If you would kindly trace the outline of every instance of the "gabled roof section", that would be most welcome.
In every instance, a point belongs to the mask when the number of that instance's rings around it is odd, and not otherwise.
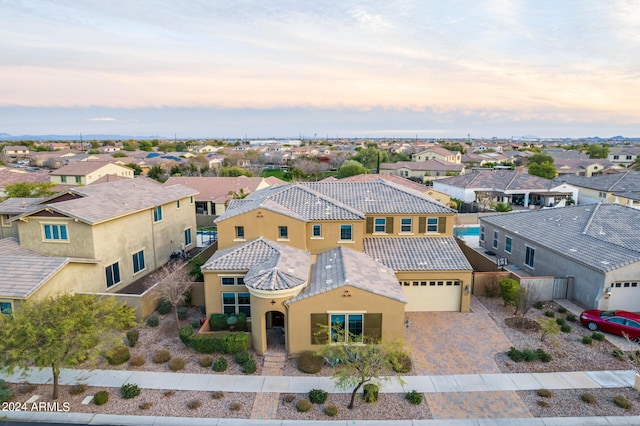
[[[496,226],[536,246],[545,247],[550,251],[584,265],[606,272],[640,261],[640,210],[612,203],[573,206],[551,209],[545,209],[483,217],[479,221]]]
[[[436,180],[440,184],[444,184],[456,187],[478,190],[489,191],[546,190],[558,185],[557,182],[532,175],[515,171],[505,170],[507,171],[480,171],[476,173],[470,173],[458,176]]]
[[[350,286],[388,298],[406,303],[407,299],[398,283],[393,271],[363,253],[343,247],[339,247],[317,255],[316,262],[312,267],[311,276],[309,284],[303,291],[288,301],[291,303],[346,286]]]
[[[200,269],[210,271],[238,271],[247,270],[256,265],[263,263],[268,259],[277,255],[280,244],[265,239],[262,237],[240,245],[217,251]]]
[[[562,176],[555,181],[564,181],[575,186],[610,192],[640,192],[640,172],[629,170],[622,172],[588,177],[582,176]]]
[[[18,218],[37,214],[41,211],[45,210],[76,219],[82,222],[92,225],[148,209],[196,194],[195,190],[179,185],[164,187],[160,184],[148,178],[136,178],[72,188],[65,193],[81,197],[48,204],[42,204],[33,211],[19,216]],[[58,199],[63,194],[57,194],[50,199]]]
[[[58,169],[51,172],[50,175],[59,176],[83,176],[96,171],[110,164],[112,164],[118,167],[123,167],[116,164],[115,165],[115,161],[110,161],[95,160],[91,161],[78,161],[62,167]]]
[[[448,271],[452,270],[467,271],[473,270],[471,266],[453,237],[418,237],[414,238],[364,238],[364,252],[369,256],[397,272],[398,271]]]
[[[46,198],[10,198],[0,203],[0,214],[22,214],[30,212],[35,210],[39,208],[39,203]]]
[[[276,178],[267,178],[239,176],[241,177],[171,177],[163,184],[166,186],[179,184],[196,189],[199,193],[196,199],[199,201],[212,201],[218,203],[222,203],[231,198],[229,191],[242,191],[246,194],[250,194],[260,189],[265,186],[275,186],[287,184],[287,183]]]

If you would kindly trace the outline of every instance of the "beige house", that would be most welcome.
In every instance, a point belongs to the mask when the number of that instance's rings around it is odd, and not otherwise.
[[[137,178],[75,188],[44,199],[10,199],[0,204],[3,225],[7,214],[12,216],[7,223],[17,225],[17,238],[13,238],[14,244],[3,242],[7,248],[0,254],[3,270],[0,274],[0,300],[9,303],[38,295],[45,295],[66,291],[103,293],[117,291],[166,263],[174,251],[191,249],[196,245],[194,205],[195,190],[179,185],[165,187],[147,178]],[[20,274],[22,281],[17,292],[15,274]],[[37,256],[36,260],[25,259],[27,249],[30,257]]]
[[[13,158],[24,158],[28,156],[30,152],[28,146],[21,146],[5,145],[2,150],[4,155]]]
[[[442,147],[436,146],[437,147],[432,147],[416,153],[412,155],[412,162],[421,162],[435,159],[457,164],[461,163],[462,154],[458,151],[450,151]]]
[[[267,329],[283,326],[287,350],[293,354],[318,347],[313,337],[321,324],[353,324],[351,331],[387,340],[402,335],[405,311],[469,311],[472,269],[453,237],[454,211],[417,191],[379,179],[371,182],[324,182],[292,184],[267,188],[253,193],[244,199],[231,201],[225,213],[216,220],[218,227],[219,249],[202,267],[207,314],[244,312],[251,318],[253,346],[260,353],[267,349]]]
[[[410,161],[391,163],[382,163],[380,166],[380,173],[383,175],[393,175],[415,180],[425,184],[429,184],[435,180],[451,176],[455,176],[464,174],[464,166],[460,163],[454,163],[438,159],[428,159],[430,160],[416,162]]]
[[[107,161],[80,161],[62,167],[50,173],[51,182],[58,184],[71,185],[88,185],[108,175],[113,175],[128,178],[134,178],[134,173],[133,169],[126,167]]]

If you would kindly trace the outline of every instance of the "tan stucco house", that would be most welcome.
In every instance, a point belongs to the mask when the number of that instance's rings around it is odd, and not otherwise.
[[[134,178],[134,170],[128,167],[122,166],[109,161],[78,161],[62,167],[50,173],[51,182],[58,184],[69,185],[88,185],[106,176],[112,175],[127,178]]]

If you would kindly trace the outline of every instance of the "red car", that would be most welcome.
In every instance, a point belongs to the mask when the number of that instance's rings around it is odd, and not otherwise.
[[[580,322],[590,330],[594,331],[599,330],[609,333],[623,336],[627,335],[630,340],[640,341],[640,315],[631,312],[618,310],[617,311],[585,310],[580,316]]]

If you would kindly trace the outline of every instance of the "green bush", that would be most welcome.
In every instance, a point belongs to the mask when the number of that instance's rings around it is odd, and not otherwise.
[[[129,365],[135,367],[144,365],[146,361],[144,357],[145,356],[133,356],[129,361]]]
[[[135,384],[132,384],[128,383],[123,385],[122,386],[120,390],[121,392],[121,396],[125,399],[131,399],[136,397],[140,395],[141,391],[139,387]]]
[[[8,390],[8,385],[6,381],[2,379],[0,379],[0,403],[6,402],[10,400],[13,396],[13,392],[9,389]]]
[[[614,401],[615,405],[626,410],[630,409],[632,404],[631,405],[631,401],[624,396],[622,395],[617,395],[614,397]]]
[[[120,365],[124,363],[130,359],[130,352],[128,347],[124,346],[116,346],[106,352],[105,356],[107,361],[110,365]]]
[[[523,359],[526,362],[531,362],[539,360],[539,352],[536,350],[528,348],[522,349]]]
[[[297,366],[299,370],[305,373],[310,374],[315,374],[321,371],[324,362],[323,357],[319,355],[312,351],[303,351],[299,356],[297,360]]]
[[[547,389],[540,389],[537,391],[537,395],[541,397],[548,398],[553,396],[553,392],[551,390]]]
[[[338,408],[334,405],[332,404],[328,404],[330,405],[325,406],[324,411],[325,414],[330,417],[334,417],[337,416],[338,412]]]
[[[211,331],[217,331],[226,330],[228,329],[227,322],[227,316],[224,314],[212,314],[209,320],[209,324]]]
[[[242,372],[245,374],[251,374],[255,373],[257,369],[257,365],[255,361],[256,360],[250,359],[242,365]]]
[[[240,365],[244,364],[251,359],[251,355],[247,352],[238,352],[240,353],[236,353],[234,358],[236,363]]]
[[[542,301],[536,301],[534,304],[534,306],[535,308],[540,310],[544,308],[545,306],[544,302]]]
[[[605,340],[605,335],[602,333],[597,332],[593,332],[591,336],[594,339],[592,340],[603,341]]]
[[[248,334],[243,332],[237,333],[228,332],[221,335],[214,336],[212,335],[195,335],[190,339],[191,346],[196,352],[203,353],[235,353],[245,351],[248,349]]]
[[[378,399],[379,388],[376,384],[368,383],[363,386],[363,393],[364,401],[371,404],[376,403]]]
[[[131,330],[127,331],[126,335],[129,347],[134,347],[138,341],[139,339],[139,332],[136,328]]]
[[[561,306],[561,307],[558,308],[558,313],[563,313],[561,314],[567,313],[567,309],[566,308]]]
[[[178,357],[170,359],[169,363],[169,367],[171,371],[178,371],[184,369],[185,365],[185,362],[183,358]]]
[[[213,362],[213,357],[209,355],[204,355],[199,358],[199,364],[201,367],[208,368],[212,366]]]
[[[576,316],[573,314],[569,313],[568,315],[567,313],[566,319],[567,321],[574,322],[577,320]]]
[[[190,346],[192,337],[194,336],[194,329],[190,326],[184,326],[179,329],[179,337],[180,339],[185,345]]]
[[[220,357],[213,363],[212,367],[213,371],[219,372],[223,372],[226,371],[227,367],[227,362],[226,358],[222,357]]]
[[[519,350],[512,346],[507,353],[507,354],[512,361],[516,362],[520,362],[524,360],[524,356],[522,352],[522,351]]]
[[[106,404],[108,401],[108,392],[106,391],[99,391],[95,393],[93,400],[94,404],[99,406],[102,405]]]
[[[566,324],[565,324],[560,327],[561,332],[570,333],[572,329],[570,325]]]
[[[201,327],[201,325],[200,320],[196,319],[193,319],[191,322],[191,327],[194,329],[200,329]]]
[[[188,311],[187,307],[178,307],[177,309],[178,319],[181,320],[186,320],[188,315]]]
[[[87,385],[85,384],[77,384],[70,387],[69,392],[72,395],[78,395],[84,393],[87,389]]]
[[[315,404],[323,404],[327,400],[328,394],[326,391],[319,389],[312,389],[309,393],[309,401]]]
[[[590,393],[583,393],[581,396],[581,400],[586,403],[591,404],[595,404],[597,401],[596,396]]]
[[[405,397],[408,401],[415,405],[420,405],[423,399],[423,394],[414,390],[411,390],[413,391],[406,393]]]
[[[505,306],[510,305],[515,305],[520,291],[520,284],[515,280],[510,278],[506,278],[499,282],[500,296],[502,297]]]
[[[582,343],[586,345],[591,345],[593,341],[592,337],[588,336],[583,336],[582,339]]]
[[[160,315],[165,315],[171,312],[173,307],[172,307],[171,303],[167,300],[162,300],[159,305],[157,310]]]
[[[305,399],[301,399],[296,402],[296,408],[298,412],[308,412],[311,408],[311,403],[309,400]]]
[[[541,348],[535,349],[525,348],[521,351],[515,348],[516,347],[511,347],[507,354],[509,358],[515,362],[520,362],[524,361],[529,362],[537,361],[539,360],[543,362],[550,362],[552,358],[551,355],[545,352]]]
[[[152,327],[157,327],[159,324],[159,320],[157,316],[153,315],[149,317],[148,317],[146,321],[147,326]]]
[[[161,364],[167,362],[171,359],[171,356],[170,351],[166,350],[156,350],[153,356],[153,362],[157,364]]]
[[[393,359],[392,366],[393,371],[401,374],[405,374],[410,372],[412,367],[412,362],[411,357],[408,353],[404,352],[399,352],[394,354],[392,358]]]
[[[551,361],[552,360],[552,356],[544,351],[543,349],[539,348],[536,351],[538,355],[539,360],[543,362],[543,363],[547,363]]]
[[[545,312],[545,316],[550,317],[555,317],[555,312],[550,310],[549,310]]]
[[[560,326],[565,325],[565,319],[561,318],[556,318],[556,324]]]

